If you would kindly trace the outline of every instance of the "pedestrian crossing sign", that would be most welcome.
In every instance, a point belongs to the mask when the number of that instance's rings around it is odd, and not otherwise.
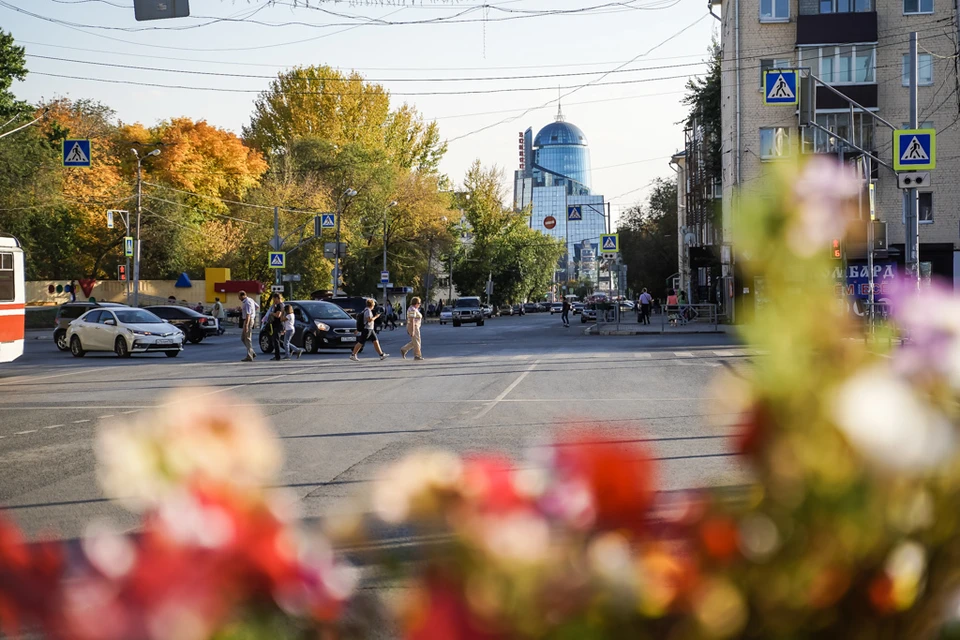
[[[62,165],[68,167],[84,167],[89,168],[91,165],[91,144],[89,139],[68,139],[63,141],[62,150]]]
[[[275,251],[270,251],[269,254],[269,267],[276,269],[285,269],[285,252]]]
[[[568,209],[568,213],[567,217],[568,221],[582,221],[582,210],[581,205],[570,205],[566,208]]]
[[[915,130],[900,130],[894,131],[894,149],[893,158],[895,171],[907,171],[930,170],[936,168],[936,131],[932,129],[917,129]]]
[[[798,74],[797,70],[764,70],[764,105],[799,105]]]
[[[321,214],[321,228],[326,229],[331,228],[335,228],[336,222],[335,214],[329,213]]]
[[[600,238],[601,252],[606,253],[618,253],[619,249],[618,234],[601,234]]]

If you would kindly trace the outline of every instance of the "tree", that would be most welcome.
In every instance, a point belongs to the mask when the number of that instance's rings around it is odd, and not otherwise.
[[[674,180],[657,179],[646,205],[637,205],[628,210],[620,224],[619,229],[622,256],[628,267],[628,284],[635,292],[645,287],[655,296],[662,296],[667,286],[667,281],[677,270],[677,186]]]
[[[24,80],[28,72],[25,63],[25,48],[15,45],[13,36],[0,30],[0,119],[6,120],[12,117],[28,111],[29,107],[25,102],[17,100],[10,89],[14,80]]]
[[[721,51],[719,43],[714,40],[708,50],[708,69],[705,75],[691,78],[686,85],[687,93],[682,101],[689,108],[686,123],[689,127],[695,119],[703,128],[705,136],[709,143],[709,151],[707,161],[707,169],[710,174],[719,177],[722,165],[721,142],[722,138],[721,117]]]
[[[333,150],[350,144],[359,145],[371,150],[382,150],[387,158],[402,168],[435,173],[447,145],[440,141],[439,130],[435,122],[427,124],[415,109],[407,105],[391,112],[389,94],[380,84],[366,83],[358,72],[347,75],[328,66],[308,66],[282,72],[256,100],[250,124],[243,131],[244,140],[271,158],[288,152],[291,145],[301,138],[312,138],[325,141]]]

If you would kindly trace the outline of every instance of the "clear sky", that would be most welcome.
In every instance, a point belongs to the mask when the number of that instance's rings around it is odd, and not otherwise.
[[[651,179],[670,176],[669,156],[683,146],[681,97],[687,77],[703,72],[707,48],[717,25],[702,0],[491,0],[308,0],[280,0],[271,6],[264,0],[190,0],[191,18],[136,23],[131,0],[0,0],[0,26],[27,48],[30,76],[13,87],[19,98],[33,101],[60,96],[97,99],[111,106],[122,121],[151,124],[177,115],[203,120],[238,133],[249,120],[254,98],[278,71],[295,65],[326,64],[346,70],[355,69],[386,86],[395,101],[412,103],[427,119],[436,119],[451,145],[441,167],[457,184],[474,158],[504,168],[509,183],[518,164],[517,133],[529,126],[536,131],[556,117],[558,94],[573,93],[562,99],[564,116],[584,131],[591,147],[594,191],[612,199],[615,212],[643,199]],[[232,92],[132,85],[125,82],[236,90]],[[118,68],[110,65],[129,65],[177,70],[173,72]],[[516,76],[550,76],[536,78],[481,80]],[[78,78],[95,78],[121,81],[113,84]],[[200,75],[182,71],[235,75]],[[422,24],[383,24],[426,21]],[[463,93],[494,90],[498,93]]]

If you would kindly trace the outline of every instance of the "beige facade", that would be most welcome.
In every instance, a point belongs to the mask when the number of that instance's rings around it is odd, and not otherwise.
[[[919,32],[920,74],[918,121],[937,130],[937,168],[932,174],[932,186],[921,190],[920,261],[932,263],[933,273],[960,282],[960,269],[954,270],[954,253],[960,246],[960,121],[957,69],[957,29],[954,4],[939,0],[721,0],[723,199],[724,241],[734,247],[724,255],[736,255],[736,239],[729,234],[738,195],[746,196],[762,187],[764,173],[775,163],[794,162],[805,153],[838,153],[828,136],[801,129],[795,106],[765,106],[761,86],[762,68],[805,68],[898,128],[906,128],[909,120],[909,89],[904,84],[904,57],[909,51],[909,32]],[[868,116],[855,114],[853,130],[849,126],[849,106],[819,89],[817,96],[817,122],[877,155],[881,160],[892,165],[892,131]],[[887,221],[889,244],[901,252],[896,260],[903,263],[902,193],[892,170],[880,166],[875,173],[878,219]],[[729,287],[738,296],[747,292],[748,282]],[[724,266],[725,276],[733,273],[728,260]],[[848,161],[857,154],[850,150],[845,156]]]

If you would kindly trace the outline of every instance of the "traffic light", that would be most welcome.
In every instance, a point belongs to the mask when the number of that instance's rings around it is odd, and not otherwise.
[[[141,21],[172,18],[189,17],[190,13],[189,8],[189,0],[134,0],[135,18],[137,21]]]
[[[118,280],[121,281],[126,281],[127,279],[126,265],[121,264],[117,266]]]
[[[835,259],[842,259],[842,247],[840,238],[834,238],[832,241],[832,257]]]

